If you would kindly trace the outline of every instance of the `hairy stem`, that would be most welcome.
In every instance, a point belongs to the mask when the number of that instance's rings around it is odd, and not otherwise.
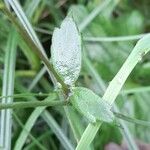
[[[9,108],[14,109],[27,108],[44,106],[48,107],[51,106],[58,106],[67,105],[68,103],[68,101],[59,101],[61,100],[53,101],[46,100],[42,101],[35,101],[31,102],[33,101],[29,102],[18,102],[8,103],[0,104],[0,110],[5,109],[11,109]]]

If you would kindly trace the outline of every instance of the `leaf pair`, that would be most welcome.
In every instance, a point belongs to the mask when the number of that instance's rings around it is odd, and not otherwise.
[[[72,18],[68,17],[66,17],[66,18],[62,23],[60,27],[61,28],[55,28],[52,39],[52,44],[51,48],[52,52],[52,62],[55,69],[59,75],[66,85],[70,86],[72,90],[72,94],[73,94],[70,98],[71,101],[74,107],[84,116],[91,122],[94,123],[98,120],[108,122],[112,121],[113,115],[111,111],[110,110],[110,106],[97,95],[95,94],[90,90],[85,88],[79,87],[73,87],[75,82],[77,79],[79,75],[81,67],[81,37],[79,33],[75,23]]]

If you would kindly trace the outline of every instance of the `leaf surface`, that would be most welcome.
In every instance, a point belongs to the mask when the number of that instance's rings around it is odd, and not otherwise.
[[[55,69],[60,76],[64,81],[64,83],[70,86],[72,86],[77,79],[79,75],[81,67],[81,37],[78,31],[77,27],[75,23],[71,17],[66,17],[59,28],[55,28],[52,38],[52,44],[51,48],[52,52],[52,62]]]
[[[109,122],[113,121],[113,114],[110,110],[110,105],[100,98],[100,97],[90,90],[86,88],[80,87],[76,87],[74,88],[73,89],[73,95],[71,97],[71,101],[74,107],[91,122],[94,123],[98,120],[105,121],[105,122]]]

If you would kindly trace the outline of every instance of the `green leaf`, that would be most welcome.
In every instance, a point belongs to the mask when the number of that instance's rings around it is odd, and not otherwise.
[[[94,123],[98,120],[105,121],[105,122],[109,122],[113,121],[113,114],[110,110],[110,106],[107,102],[102,100],[100,97],[90,90],[86,88],[80,87],[76,87],[74,88],[73,89],[73,95],[71,97],[71,101],[74,107],[83,115],[91,122]]]
[[[64,83],[70,86],[72,86],[77,79],[79,75],[81,66],[81,37],[78,31],[77,27],[75,23],[71,17],[66,17],[59,28],[55,28],[52,38],[52,44],[51,48],[52,52],[52,62],[55,69],[60,76],[64,81]]]

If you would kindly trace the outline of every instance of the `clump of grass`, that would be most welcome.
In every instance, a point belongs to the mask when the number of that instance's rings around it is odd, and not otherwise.
[[[98,134],[99,128],[104,129],[101,125],[105,122],[115,126],[112,120],[114,113],[115,120],[124,130],[120,129],[116,130],[116,135],[121,134],[127,142],[129,148],[136,150],[138,149],[134,139],[139,132],[132,132],[135,127],[127,124],[122,120],[127,121],[131,123],[149,127],[149,120],[148,116],[144,116],[145,112],[149,112],[147,106],[149,94],[149,87],[141,86],[139,82],[135,83],[132,77],[127,83],[127,89],[120,91],[124,85],[126,80],[139,61],[143,65],[147,64],[147,60],[142,62],[144,56],[150,49],[149,40],[150,34],[137,34],[145,28],[141,23],[144,19],[140,11],[137,9],[128,13],[129,9],[125,15],[121,14],[121,9],[126,12],[126,8],[122,7],[122,5],[129,7],[125,2],[120,4],[118,0],[108,0],[98,4],[95,2],[89,3],[84,8],[84,2],[78,1],[79,6],[75,5],[70,8],[71,11],[61,25],[58,25],[66,15],[65,9],[69,6],[67,2],[61,4],[53,2],[49,5],[46,0],[42,1],[37,1],[35,6],[35,0],[27,1],[23,4],[24,8],[15,0],[6,0],[5,3],[1,2],[0,7],[3,13],[0,15],[4,18],[0,22],[0,26],[5,28],[0,31],[4,35],[10,32],[8,37],[3,35],[7,44],[5,52],[5,61],[1,59],[1,61],[4,65],[4,71],[2,68],[3,80],[1,75],[0,77],[3,82],[1,99],[2,99],[0,125],[1,123],[0,142],[0,146],[5,149],[37,149],[53,149],[64,148],[68,150],[75,149],[79,150],[88,149],[97,149],[112,141],[103,134]],[[49,35],[53,32],[52,39],[51,55],[52,59],[48,59],[47,41],[50,45]],[[110,109],[118,97],[123,104],[115,104],[113,113]],[[137,115],[130,113],[131,117],[121,114],[127,111],[135,111]],[[107,142],[98,142],[92,143],[96,136]],[[140,132],[143,140],[148,141],[146,133]],[[130,104],[130,107],[126,110],[124,100]],[[5,42],[0,45],[0,50],[4,51]],[[34,28],[42,33],[39,34],[40,40],[34,30]],[[114,76],[107,88],[106,82]],[[130,99],[138,99],[138,102],[131,103]],[[119,13],[121,17],[115,19],[115,13]],[[122,23],[122,20],[126,20],[127,29]],[[133,20],[137,17],[139,19],[136,25]],[[137,113],[136,110],[140,105],[141,112]],[[50,17],[55,23],[46,21]],[[133,40],[140,39],[135,46]],[[134,118],[140,118],[142,115],[146,121]],[[58,138],[60,144],[58,145],[56,140],[53,136]],[[123,36],[124,30],[130,35]],[[83,33],[82,45],[80,32]],[[4,53],[0,53],[0,57],[3,58]],[[15,121],[11,121],[12,113]],[[107,123],[104,127],[111,128]],[[117,143],[122,142],[118,137]],[[129,93],[135,94],[128,97]],[[83,64],[81,69],[81,57]],[[105,37],[110,34],[112,37]],[[31,12],[28,8],[33,8]],[[11,20],[11,25],[7,19]],[[9,27],[4,27],[6,23]],[[54,30],[56,26],[61,26]],[[21,100],[13,102],[19,98]],[[131,52],[128,57],[129,49]],[[144,97],[145,102],[141,101]],[[118,6],[117,11],[114,10]],[[131,13],[131,17],[127,17]],[[49,134],[45,134],[48,130]],[[123,64],[119,71],[121,64]],[[42,45],[40,41],[43,41]]]

